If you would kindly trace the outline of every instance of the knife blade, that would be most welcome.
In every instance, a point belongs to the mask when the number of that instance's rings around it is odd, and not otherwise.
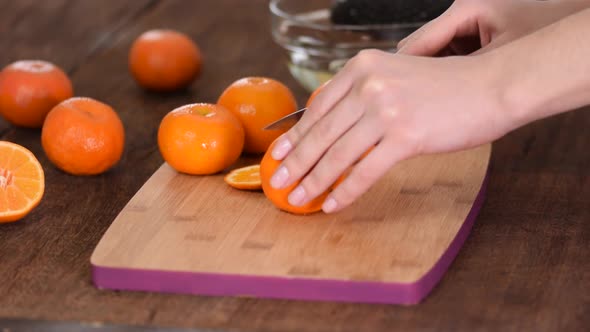
[[[308,108],[302,108],[279,119],[269,124],[265,127],[264,126],[263,130],[273,130],[289,128],[290,127],[296,123],[307,109]]]

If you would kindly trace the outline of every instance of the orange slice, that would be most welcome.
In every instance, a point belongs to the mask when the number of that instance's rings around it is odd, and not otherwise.
[[[260,167],[261,166],[257,164],[232,170],[224,177],[224,181],[233,187],[238,189],[253,190],[257,190],[261,189]]]
[[[20,145],[4,141],[0,141],[0,223],[4,223],[16,221],[24,217],[39,204],[44,192],[45,184],[43,168],[31,151]]]

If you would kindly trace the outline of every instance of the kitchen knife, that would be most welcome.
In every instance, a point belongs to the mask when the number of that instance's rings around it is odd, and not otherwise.
[[[303,114],[307,109],[308,108],[303,108],[299,110],[298,110],[271,123],[262,129],[265,130],[273,130],[290,128],[293,125],[300,119]]]

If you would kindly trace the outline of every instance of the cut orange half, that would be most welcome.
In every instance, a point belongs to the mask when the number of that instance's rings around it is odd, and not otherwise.
[[[257,190],[261,189],[260,167],[261,166],[257,164],[232,170],[224,178],[225,182],[231,186],[238,189],[251,190]]]
[[[16,221],[22,218],[38,205],[43,195],[45,186],[44,173],[42,167],[32,152],[20,145],[4,141],[0,141],[0,223],[4,223]]]

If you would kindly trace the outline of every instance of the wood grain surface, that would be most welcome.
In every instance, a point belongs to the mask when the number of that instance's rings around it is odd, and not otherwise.
[[[318,213],[302,216],[279,211],[261,192],[235,190],[224,182],[223,173],[212,176],[194,176],[178,173],[166,163],[153,175],[118,215],[101,240],[91,258],[93,269],[118,269],[117,275],[109,278],[114,285],[105,288],[143,290],[181,289],[181,293],[329,300],[339,299],[354,302],[414,304],[422,300],[442,276],[454,254],[447,254],[456,238],[465,238],[481,205],[476,206],[488,168],[491,146],[487,144],[470,150],[412,158],[396,165],[353,205],[335,214]],[[189,274],[194,278],[180,286],[178,280],[166,280],[154,276],[150,286],[139,287],[140,281],[131,276],[139,270]],[[269,289],[268,283],[282,283],[278,288]],[[325,294],[329,286],[343,289]],[[433,274],[434,284],[427,283],[427,274]],[[100,279],[94,279],[96,286],[104,287]],[[284,288],[292,288],[293,292],[286,294]],[[446,268],[434,268],[440,262]],[[152,279],[145,274],[141,279]]]
[[[590,152],[590,111],[586,108],[537,122],[515,131],[494,143],[487,199],[472,233],[448,273],[429,297],[419,306],[408,308],[394,306],[281,301],[99,291],[91,285],[89,257],[99,240],[119,212],[162,162],[154,143],[157,124],[163,115],[176,106],[195,101],[214,101],[224,87],[238,77],[256,74],[279,78],[292,88],[301,104],[308,96],[290,76],[270,35],[266,1],[209,0],[199,1],[22,1],[0,0],[0,65],[22,58],[45,58],[64,66],[72,76],[77,94],[94,97],[111,104],[121,115],[128,134],[124,159],[113,171],[97,177],[79,178],[66,175],[53,168],[42,153],[38,131],[17,129],[0,120],[0,139],[16,142],[29,148],[38,156],[45,169],[47,182],[46,195],[39,207],[25,221],[0,227],[0,317],[94,322],[163,327],[209,328],[237,331],[475,331],[581,331],[590,325]],[[126,55],[132,39],[146,29],[163,26],[184,30],[196,39],[206,55],[203,76],[187,91],[170,95],[145,94],[137,88],[127,72]]]

